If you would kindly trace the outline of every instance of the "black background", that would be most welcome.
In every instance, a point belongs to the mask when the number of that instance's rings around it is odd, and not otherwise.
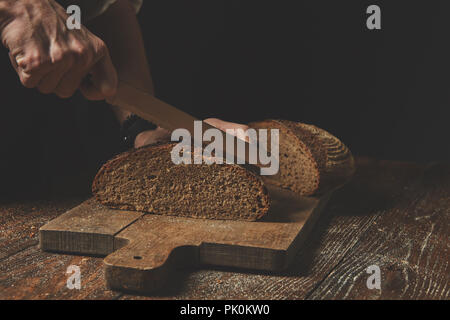
[[[431,0],[366,1],[360,0],[237,1],[229,0],[161,0],[145,2],[138,17],[142,26],[156,90],[158,97],[200,118],[213,117],[239,122],[270,118],[283,118],[314,124],[329,131],[343,140],[355,154],[385,159],[427,162],[432,161],[450,161],[448,120],[450,115],[450,2]],[[79,96],[64,101],[52,96],[44,96],[33,90],[22,88],[9,62],[6,51],[2,48],[0,55],[0,75],[2,98],[0,102],[1,194],[10,200],[12,196],[46,195],[57,196],[88,192],[91,180],[99,166],[117,151],[118,127],[107,106],[102,103],[88,103]],[[382,13],[382,30],[368,30],[366,26],[366,8],[371,4],[380,5]]]

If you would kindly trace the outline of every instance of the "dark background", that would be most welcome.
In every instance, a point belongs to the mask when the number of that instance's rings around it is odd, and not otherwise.
[[[327,130],[343,140],[355,154],[386,159],[427,162],[432,161],[450,161],[448,120],[450,115],[450,2],[431,0],[364,1],[360,0],[237,1],[229,0],[145,1],[139,15],[158,97],[200,118],[215,117],[238,122],[245,122],[270,118],[282,118],[314,124]],[[91,180],[99,166],[117,151],[118,125],[104,103],[88,103],[79,96],[64,101],[52,96],[43,96],[32,90],[22,88],[9,62],[6,51],[2,48],[0,55],[0,70],[2,90],[0,125],[1,165],[0,193],[6,198],[30,196],[57,196],[88,192]],[[380,5],[382,13],[382,30],[367,30],[366,25],[366,8],[371,4]]]

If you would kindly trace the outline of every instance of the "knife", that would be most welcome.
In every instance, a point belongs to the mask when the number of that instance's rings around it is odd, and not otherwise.
[[[166,129],[171,132],[177,129],[183,128],[188,130],[193,140],[200,138],[195,134],[194,127],[194,121],[201,121],[190,115],[167,103],[162,101],[148,93],[138,89],[121,80],[118,85],[117,93],[112,99],[108,99],[107,102],[113,105],[129,111],[136,115],[161,127]],[[249,160],[250,142],[240,140],[245,143],[245,155],[238,155],[238,149],[237,138],[223,131],[219,130],[222,134],[223,142],[222,146],[223,156],[228,155],[229,159],[233,159],[235,163],[241,163],[250,164]],[[226,141],[233,141],[234,149],[232,154],[227,153]],[[202,136],[205,131],[212,128],[218,129],[202,121]],[[200,145],[204,146],[211,142],[195,141]]]

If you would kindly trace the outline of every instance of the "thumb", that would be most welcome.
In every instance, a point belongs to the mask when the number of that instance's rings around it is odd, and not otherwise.
[[[91,68],[90,73],[90,77],[83,82],[80,87],[80,90],[85,97],[89,100],[103,100],[115,96],[117,90],[118,82],[118,78],[116,70],[112,62],[108,52]]]

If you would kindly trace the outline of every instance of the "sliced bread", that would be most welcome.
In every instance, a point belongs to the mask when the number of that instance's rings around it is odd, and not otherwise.
[[[305,196],[320,194],[342,185],[351,177],[354,172],[354,161],[350,150],[337,138],[326,131],[315,126],[286,120],[266,120],[259,122],[254,122],[249,124],[250,128],[261,129],[279,129],[279,171],[276,175],[268,176],[262,176],[266,183],[275,185],[295,192],[300,195]]]
[[[266,214],[270,205],[268,193],[261,178],[255,174],[251,170],[239,165],[217,164],[182,164],[176,165],[172,162],[170,152],[176,143],[169,143],[140,148],[123,153],[109,161],[99,170],[93,182],[92,191],[96,199],[101,203],[112,208],[141,211],[165,215],[173,215],[185,217],[217,219],[247,220],[251,221],[256,220]]]

